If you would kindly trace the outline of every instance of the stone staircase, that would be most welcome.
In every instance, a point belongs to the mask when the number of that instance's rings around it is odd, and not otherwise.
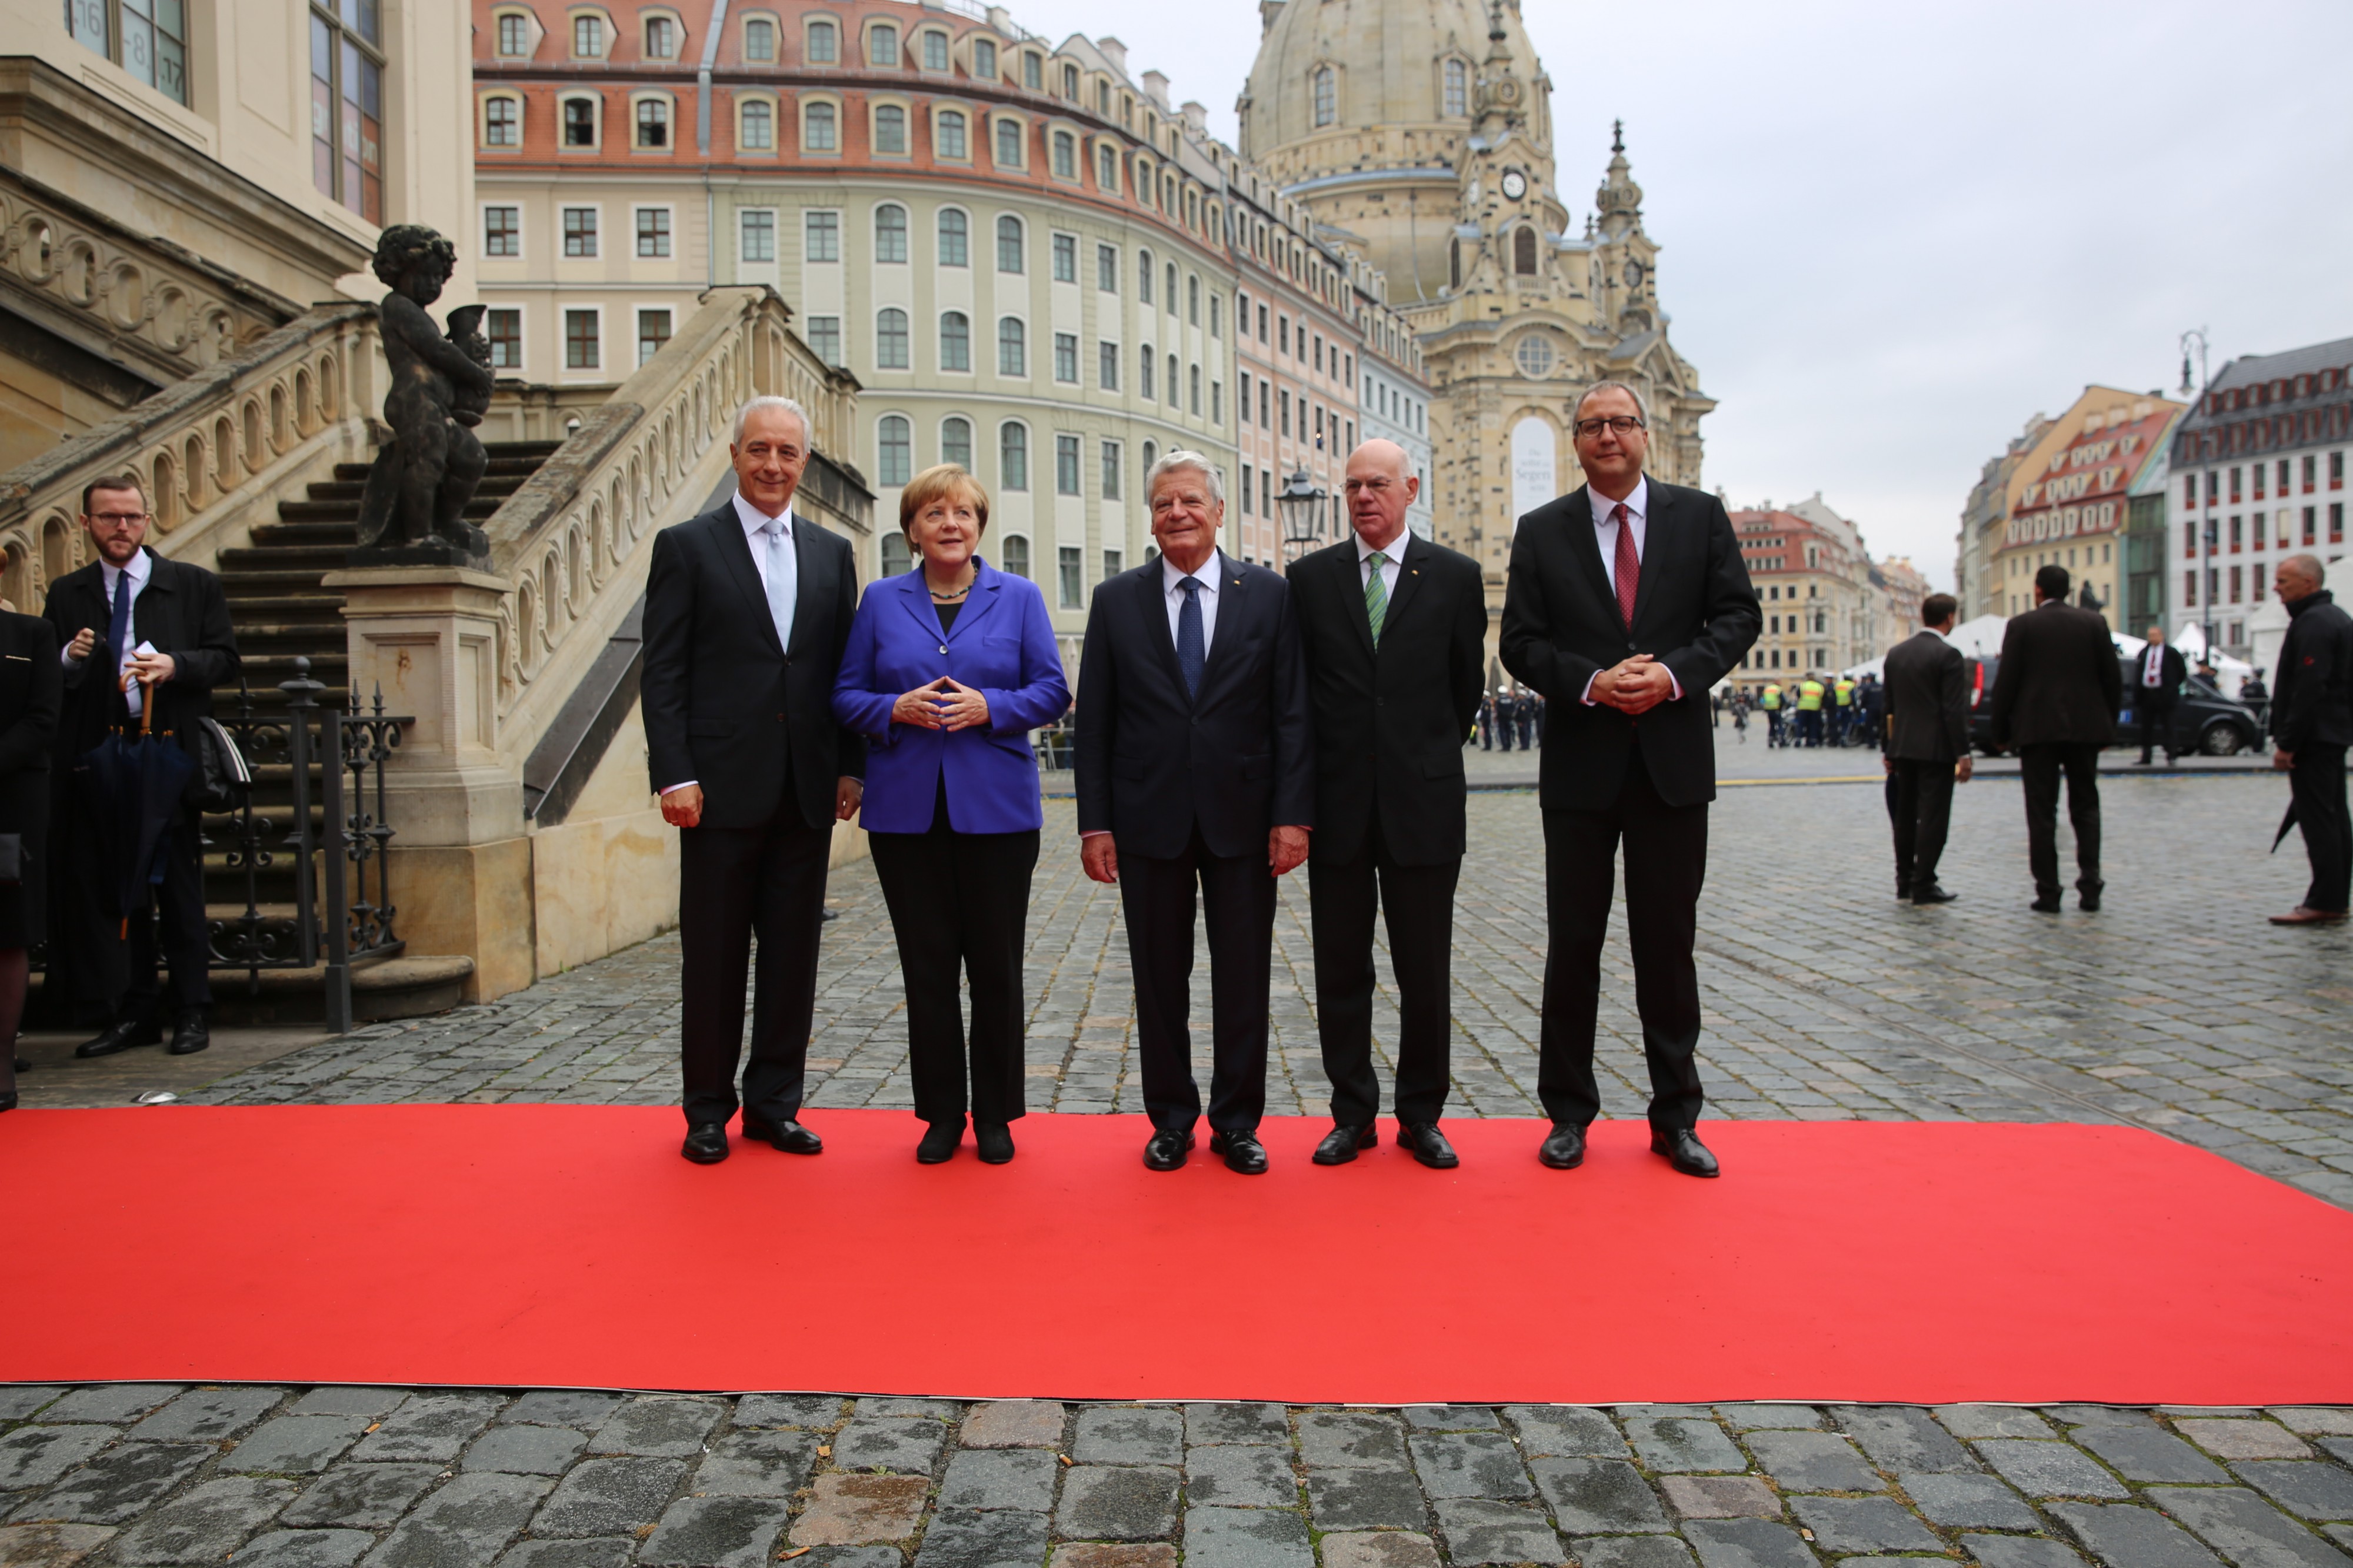
[[[364,463],[338,463],[330,480],[309,484],[304,499],[278,502],[278,521],[254,526],[248,545],[219,550],[216,563],[242,659],[244,688],[216,692],[216,714],[227,724],[246,717],[265,726],[281,721],[290,710],[281,683],[305,678],[322,684],[312,700],[322,708],[351,706],[343,594],[322,584],[325,574],[341,569],[357,542],[358,514],[368,468]],[[441,1010],[456,1003],[473,965],[466,959],[402,956],[353,969],[354,1006],[361,1016],[397,1016]],[[319,970],[216,970],[213,983],[223,1018],[253,1023],[305,1021],[319,1017]],[[248,873],[238,851],[238,818],[222,816],[206,820],[207,915],[216,921],[242,921],[248,913]],[[464,515],[477,523],[488,519],[562,444],[556,441],[485,442],[489,468]],[[283,750],[260,749],[253,758],[253,812],[285,831],[293,808],[293,772]],[[290,924],[295,915],[295,865],[282,853],[253,873],[253,912],[265,922]],[[314,759],[307,791],[314,831],[324,831],[321,773]]]

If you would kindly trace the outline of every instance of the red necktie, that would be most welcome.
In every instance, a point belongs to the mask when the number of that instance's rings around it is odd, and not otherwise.
[[[1631,631],[1641,569],[1627,507],[1621,502],[1613,507],[1612,519],[1618,528],[1615,553],[1615,584],[1619,606],[1628,629]]]

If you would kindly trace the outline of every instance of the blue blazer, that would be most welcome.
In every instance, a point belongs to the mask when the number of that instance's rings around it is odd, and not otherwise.
[[[996,570],[976,556],[976,580],[951,630],[944,636],[919,564],[908,573],[870,584],[855,616],[832,697],[832,711],[839,725],[870,737],[861,822],[870,832],[920,833],[931,829],[944,770],[951,828],[958,833],[1003,833],[1039,830],[1043,822],[1037,763],[1027,732],[1060,719],[1071,700],[1042,595],[1033,582]],[[892,722],[891,711],[899,696],[944,676],[983,692],[990,713],[988,727],[949,732]]]

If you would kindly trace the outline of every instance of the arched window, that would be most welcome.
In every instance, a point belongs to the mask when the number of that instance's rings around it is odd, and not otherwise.
[[[564,144],[568,147],[594,147],[597,144],[598,99],[576,95],[563,101]]]
[[[905,109],[898,105],[879,105],[874,110],[874,150],[878,154],[903,155],[907,151]]]
[[[1030,574],[1029,543],[1027,538],[1017,535],[1008,535],[1003,542],[1002,570],[1012,575],[1026,578]]]
[[[1119,161],[1116,147],[1105,142],[1099,147],[1097,178],[1099,188],[1114,193],[1118,188],[1118,175]]]
[[[1187,279],[1187,313],[1189,324],[1198,327],[1200,322],[1201,290],[1198,275],[1190,275]]]
[[[872,26],[868,36],[869,64],[880,68],[893,68],[899,65],[898,34],[895,27],[887,23]]]
[[[876,209],[874,221],[875,237],[875,260],[879,263],[905,263],[908,258],[907,213],[905,207],[893,204],[885,204]]]
[[[939,214],[937,222],[938,262],[939,266],[963,268],[968,266],[968,218],[963,211],[946,208]]]
[[[1007,491],[1026,491],[1029,488],[1029,450],[1027,427],[1018,423],[1008,422],[1000,427],[1000,488]],[[1012,540],[1008,539],[1007,570],[1016,570],[1011,562]],[[1027,575],[1026,561],[1018,574]]]
[[[886,486],[904,486],[912,476],[912,448],[910,422],[902,416],[889,415],[880,420],[878,427],[878,482]]]
[[[771,62],[776,58],[776,32],[774,21],[766,18],[752,18],[745,21],[744,40],[745,58],[750,61]]]
[[[1008,215],[1000,216],[997,222],[997,271],[1018,274],[1024,271],[1024,248],[1022,226],[1018,218]]]
[[[1166,359],[1166,401],[1169,406],[1175,407],[1179,405],[1178,364],[1177,356],[1171,353]]]
[[[1157,363],[1153,346],[1143,344],[1140,351],[1138,392],[1145,400],[1149,401],[1155,397],[1154,386]]]
[[[932,71],[946,71],[949,68],[949,43],[945,34],[935,29],[924,31],[922,37],[923,68]]]
[[[744,105],[742,110],[740,141],[744,150],[766,152],[774,148],[773,109],[765,101],[753,101]]]
[[[837,112],[834,105],[823,102],[816,102],[806,105],[804,148],[811,152],[832,152],[838,149]]]
[[[1166,289],[1164,297],[1166,308],[1170,313],[1175,313],[1178,307],[1177,284],[1177,270],[1174,260],[1165,264],[1165,276]]]
[[[837,63],[839,56],[838,29],[832,20],[818,19],[808,23],[807,56],[811,63],[828,64]]]
[[[485,105],[484,144],[494,147],[512,147],[521,145],[521,103],[513,97],[500,96],[489,99]]]
[[[886,577],[904,574],[913,568],[911,548],[903,532],[888,532],[880,540],[880,574]]]
[[[1336,89],[1335,74],[1330,66],[1317,68],[1313,75],[1314,125],[1319,128],[1331,125],[1336,118]]]
[[[1139,252],[1138,275],[1138,296],[1140,302],[1149,304],[1153,302],[1155,270],[1153,254],[1146,248]]]
[[[1023,321],[1014,317],[1000,318],[998,331],[999,374],[1009,377],[1026,377],[1026,328]]]
[[[645,25],[645,54],[649,58],[668,59],[674,54],[677,31],[675,22],[669,17],[647,18]]]
[[[666,148],[669,144],[669,102],[661,99],[644,99],[637,104],[637,146],[645,149]]]
[[[1443,113],[1449,117],[1464,117],[1469,113],[1468,71],[1462,60],[1450,58],[1443,63]]]
[[[909,345],[908,317],[904,310],[895,308],[887,308],[879,312],[877,319],[877,366],[885,369],[905,369],[909,367]]]
[[[969,470],[973,468],[972,426],[970,421],[961,416],[951,416],[944,421],[941,429],[941,458],[943,462],[952,463]]]
[[[1523,226],[1515,231],[1514,240],[1514,264],[1515,273],[1522,276],[1534,276],[1537,270],[1537,244],[1535,233],[1531,227]]]
[[[497,52],[501,57],[516,58],[527,55],[530,51],[530,19],[522,14],[505,14],[497,17]]]
[[[1074,180],[1078,177],[1076,164],[1076,140],[1069,132],[1056,132],[1053,138],[1053,174],[1059,178]]]
[[[971,368],[969,319],[964,312],[952,310],[942,314],[940,329],[940,368],[944,371],[969,372]]]
[[[1021,126],[1014,121],[1001,120],[997,122],[995,162],[1000,168],[1018,168],[1022,163],[1023,138]]]
[[[1460,289],[1461,282],[1461,255],[1460,239],[1450,241],[1449,265],[1450,287]]]
[[[961,111],[948,110],[939,114],[936,123],[937,156],[961,162],[968,158],[966,118]]]

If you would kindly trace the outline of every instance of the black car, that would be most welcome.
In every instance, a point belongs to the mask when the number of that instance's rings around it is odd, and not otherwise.
[[[2222,758],[2263,747],[2264,731],[2255,711],[2246,705],[2226,698],[2209,681],[2193,674],[2182,682],[2173,713],[2173,733],[2165,749],[2174,752],[2196,752]],[[1991,739],[1991,695],[2000,656],[1969,659],[1971,688],[1971,740],[1978,752],[1989,756],[2001,753]],[[2132,705],[2138,689],[2138,659],[2120,657],[2125,707],[2119,715],[2117,745],[2138,745],[2137,718]]]

